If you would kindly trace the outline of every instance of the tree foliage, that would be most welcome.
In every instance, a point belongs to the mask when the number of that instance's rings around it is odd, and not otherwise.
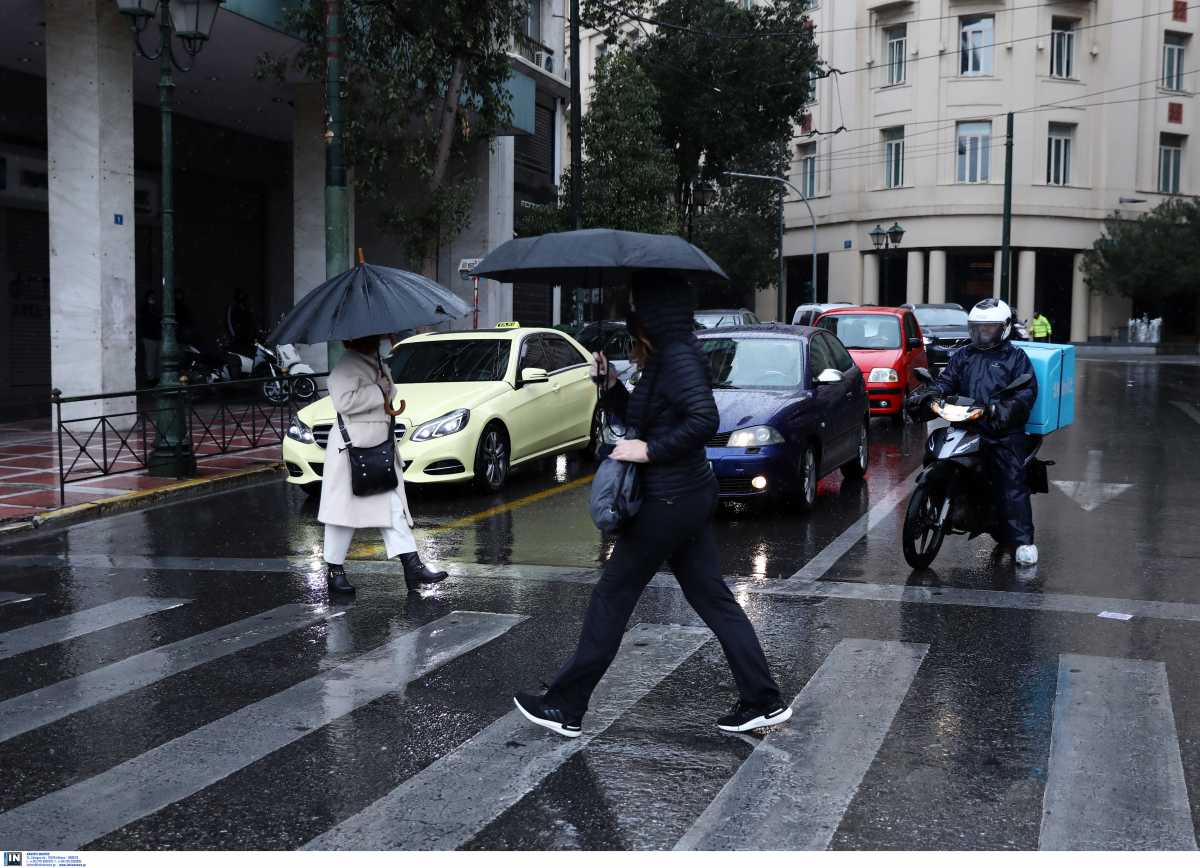
[[[1120,294],[1167,314],[1168,325],[1175,331],[1180,330],[1179,315],[1185,311],[1200,314],[1197,297],[1200,280],[1200,203],[1193,199],[1171,198],[1133,220],[1123,219],[1117,212],[1106,219],[1101,237],[1096,240],[1084,260],[1084,274],[1088,285],[1094,291]]]
[[[648,77],[628,52],[620,51],[602,58],[598,65],[591,103],[582,123],[586,152],[581,168],[584,188],[582,222],[584,227],[600,227],[652,233],[676,233],[680,229],[670,193],[675,173],[670,154],[663,145],[658,116],[658,94]],[[570,166],[562,177],[558,205],[533,209],[520,226],[522,236],[572,229],[571,198],[575,175]]]
[[[423,259],[437,241],[451,238],[467,226],[476,180],[466,173],[467,158],[476,144],[489,141],[512,120],[506,84],[511,70],[508,48],[526,8],[528,0],[343,0],[345,31],[343,50],[347,156],[359,197],[377,202],[386,229],[397,235],[415,259]],[[305,43],[293,62],[312,81],[325,80],[324,20],[322,0],[305,0],[289,12],[288,28]]]

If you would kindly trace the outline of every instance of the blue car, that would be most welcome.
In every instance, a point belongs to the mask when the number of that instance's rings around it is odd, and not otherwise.
[[[769,324],[708,330],[697,336],[709,363],[720,420],[719,432],[707,445],[707,455],[719,481],[721,499],[749,501],[790,497],[806,510],[814,505],[818,480],[838,469],[848,478],[862,478],[868,466],[869,401],[862,373],[837,336],[822,328]]]

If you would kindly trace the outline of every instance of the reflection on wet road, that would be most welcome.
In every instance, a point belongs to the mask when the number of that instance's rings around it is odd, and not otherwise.
[[[501,497],[459,488],[410,489],[425,559],[449,567],[453,579],[422,595],[409,595],[375,538],[363,532],[352,552],[357,599],[328,603],[315,505],[282,481],[24,537],[0,547],[0,724],[0,838],[20,848],[773,848],[1196,848],[1194,808],[1200,779],[1200,708],[1192,677],[1200,661],[1200,456],[1199,365],[1089,361],[1080,363],[1076,425],[1047,439],[1053,487],[1033,501],[1042,563],[1021,571],[986,538],[948,540],[932,569],[914,573],[904,565],[898,534],[911,479],[921,463],[925,426],[873,425],[867,480],[823,479],[816,509],[726,507],[718,515],[722,567],[757,628],[795,717],[764,737],[728,738],[712,724],[736,695],[723,655],[667,574],[655,577],[634,614],[626,641],[574,743],[531,729],[512,711],[511,691],[548,680],[573,648],[590,588],[612,547],[586,513],[592,464],[563,455],[517,473]]]

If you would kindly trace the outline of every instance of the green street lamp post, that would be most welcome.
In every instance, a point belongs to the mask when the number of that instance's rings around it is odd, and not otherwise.
[[[186,404],[180,386],[174,277],[173,134],[173,69],[188,72],[191,67],[180,63],[175,57],[172,42],[172,29],[190,58],[195,58],[208,39],[222,0],[116,0],[120,12],[129,17],[137,51],[145,59],[159,62],[159,86],[161,129],[161,223],[162,243],[161,348],[158,387],[167,391],[159,392],[156,439],[148,470],[154,475],[183,477],[195,472],[195,459],[187,429]],[[155,17],[158,21],[159,43],[157,50],[148,52],[142,47],[141,34]]]

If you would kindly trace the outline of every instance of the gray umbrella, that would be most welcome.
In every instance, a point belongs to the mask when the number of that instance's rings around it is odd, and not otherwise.
[[[567,286],[594,287],[625,282],[632,271],[657,270],[673,272],[696,281],[728,281],[727,275],[707,254],[678,236],[647,234],[608,229],[586,229],[511,240],[501,245],[486,256],[472,272],[473,276],[490,278],[505,283],[520,282]]]
[[[327,281],[306,295],[284,318],[275,329],[271,337],[272,344],[300,343],[311,344],[334,340],[348,340],[378,334],[389,334],[445,322],[467,314],[472,308],[451,290],[424,276],[402,270],[363,263]]]

